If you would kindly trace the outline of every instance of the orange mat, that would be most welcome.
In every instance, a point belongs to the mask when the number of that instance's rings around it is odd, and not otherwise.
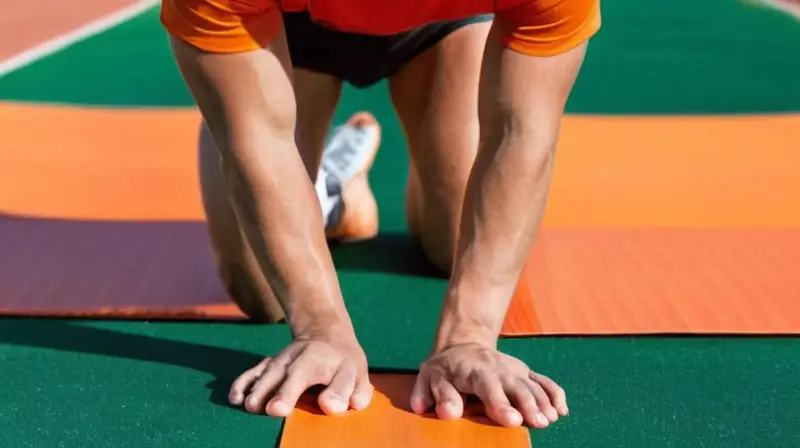
[[[370,376],[376,391],[372,403],[366,410],[333,417],[324,416],[316,404],[316,397],[310,394],[303,397],[298,407],[286,420],[279,448],[305,448],[310,447],[341,448],[363,447],[402,448],[521,448],[530,446],[529,432],[522,428],[509,429],[494,425],[474,408],[468,409],[467,416],[459,420],[447,422],[436,419],[434,415],[420,416],[412,413],[408,406],[408,401],[415,379],[415,375],[400,375],[383,374]]]
[[[800,318],[790,302],[800,296],[796,273],[800,267],[800,181],[795,172],[800,163],[800,115],[754,117],[567,117],[564,124],[545,228],[522,279],[503,328],[504,335],[584,333],[800,333]],[[102,110],[0,103],[0,130],[5,138],[0,154],[0,213],[8,215],[0,221],[0,306],[5,314],[83,314],[128,317],[242,318],[224,296],[213,272],[197,186],[196,141],[199,118],[195,110]]]
[[[611,117],[567,116],[563,123],[545,227],[800,227],[800,178],[796,175],[800,159],[800,114],[756,117]],[[200,116],[194,109],[110,110],[0,103],[0,132],[4,136],[0,153],[0,212],[37,217],[95,220],[203,220],[203,213],[198,190],[196,146]]]
[[[800,333],[800,238],[800,229],[748,230],[729,229],[707,230],[628,230],[545,230],[538,246],[528,264],[515,300],[504,327],[504,335],[548,334],[732,333],[770,334],[795,334]]]

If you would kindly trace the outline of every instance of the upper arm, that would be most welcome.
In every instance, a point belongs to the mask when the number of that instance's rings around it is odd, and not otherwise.
[[[182,75],[212,133],[222,155],[253,160],[258,154],[247,154],[276,141],[293,142],[293,130],[295,122],[295,106],[291,78],[291,64],[280,11],[274,0],[162,0],[162,21],[170,35],[173,53]]]
[[[503,129],[530,132],[544,144],[554,144],[555,139],[567,99],[571,91],[585,55],[587,41],[600,27],[599,0],[525,0],[510,7],[500,8],[497,14],[485,54],[481,92],[481,114],[484,120],[499,120]]]
[[[507,23],[496,21],[490,34],[483,61],[480,97],[480,113],[482,126],[495,127],[498,133],[507,134],[511,132],[517,135],[525,134],[527,139],[533,138],[538,146],[554,145],[567,99],[572,89],[583,61],[587,46],[588,32],[584,26],[570,28],[578,31],[564,34],[547,31],[546,27],[534,31],[528,30],[530,39],[523,44],[517,39],[521,32],[509,33]],[[560,21],[554,16],[550,16],[554,27],[563,27],[570,21],[566,19]],[[584,2],[597,0],[551,0],[569,2]]]

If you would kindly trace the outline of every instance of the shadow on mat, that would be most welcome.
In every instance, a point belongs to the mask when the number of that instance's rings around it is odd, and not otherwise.
[[[217,303],[226,295],[218,280],[205,223],[198,221],[96,221],[36,218],[9,215],[0,213],[0,267],[9,274],[0,278],[0,286],[3,291],[25,290],[25,298],[18,300],[30,303],[30,296],[48,296],[42,289],[56,278],[60,281],[59,296],[88,297],[94,296],[80,281],[91,278],[92,289],[114,291],[115,303],[107,304],[107,297],[99,298],[91,303],[84,299],[83,306],[123,306],[156,307],[168,302],[173,305],[188,306]],[[446,278],[444,274],[429,262],[416,242],[408,234],[388,233],[366,241],[340,244],[332,242],[330,246],[337,269],[345,271],[380,272],[411,276]],[[185,303],[174,303],[176,298],[184,299]],[[10,308],[8,304],[0,303],[0,307]]]
[[[212,404],[230,408],[227,398],[229,388],[236,377],[262,360],[265,355],[214,346],[122,332],[78,324],[69,321],[49,319],[21,318],[13,320],[23,325],[5,325],[10,319],[0,319],[0,344],[55,350],[67,352],[98,355],[170,365],[208,373],[215,378],[205,386],[212,391],[208,399]],[[389,369],[377,367],[369,369],[372,374],[392,374],[415,375],[417,371],[408,369]],[[397,407],[405,409],[407,405],[397,401]],[[322,413],[317,407],[315,413]],[[308,402],[308,397],[304,397],[303,401]]]
[[[434,278],[447,278],[447,274],[430,263],[419,245],[409,235],[397,233],[383,233],[372,239],[358,242],[338,243],[333,242],[329,244],[336,268],[345,271],[380,272],[412,276]]]
[[[24,319],[24,330],[20,331],[19,327],[0,325],[0,343],[12,345],[56,350],[69,352],[100,355],[115,358],[122,358],[177,366],[208,373],[216,378],[206,385],[212,391],[208,401],[220,406],[230,407],[227,401],[228,388],[236,377],[262,360],[263,355],[218,347],[141,335],[120,332],[77,324],[68,321],[52,320]]]

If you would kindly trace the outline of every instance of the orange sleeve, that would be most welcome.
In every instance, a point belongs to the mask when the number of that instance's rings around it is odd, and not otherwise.
[[[496,14],[499,35],[504,45],[518,52],[535,56],[551,56],[565,52],[577,46],[590,38],[599,30],[601,22],[600,7],[600,0],[527,0],[512,7],[499,10]]]
[[[215,53],[233,53],[244,52],[266,47],[282,28],[282,20],[278,0],[162,0],[161,21],[170,34],[202,50]]]

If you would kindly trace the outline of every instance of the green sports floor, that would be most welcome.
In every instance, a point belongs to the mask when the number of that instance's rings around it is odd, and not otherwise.
[[[250,415],[224,404],[229,381],[261,356],[278,350],[290,340],[286,327],[241,324],[122,322],[5,318],[0,321],[0,365],[2,369],[0,432],[5,447],[273,446],[278,442],[282,421]],[[667,447],[800,447],[800,339],[772,337],[682,337],[552,337],[503,340],[500,347],[560,381],[569,394],[571,416],[549,429],[532,433],[534,447],[662,448]],[[586,64],[567,110],[574,114],[727,114],[799,111],[800,107],[800,23],[783,13],[731,0],[678,0],[668,3],[604,1],[604,29],[592,43]],[[155,10],[0,79],[0,100],[129,107],[185,107],[192,101],[174,68]],[[445,281],[354,269],[339,273],[357,331],[374,367],[415,368],[428,350]],[[380,204],[401,204],[407,163],[400,130],[382,85],[363,91],[347,90],[336,121],[364,107],[377,115],[384,127],[384,143],[371,178]],[[406,231],[401,206],[384,206],[381,210],[381,227],[386,243]],[[358,247],[337,252],[337,258],[358,257]]]

